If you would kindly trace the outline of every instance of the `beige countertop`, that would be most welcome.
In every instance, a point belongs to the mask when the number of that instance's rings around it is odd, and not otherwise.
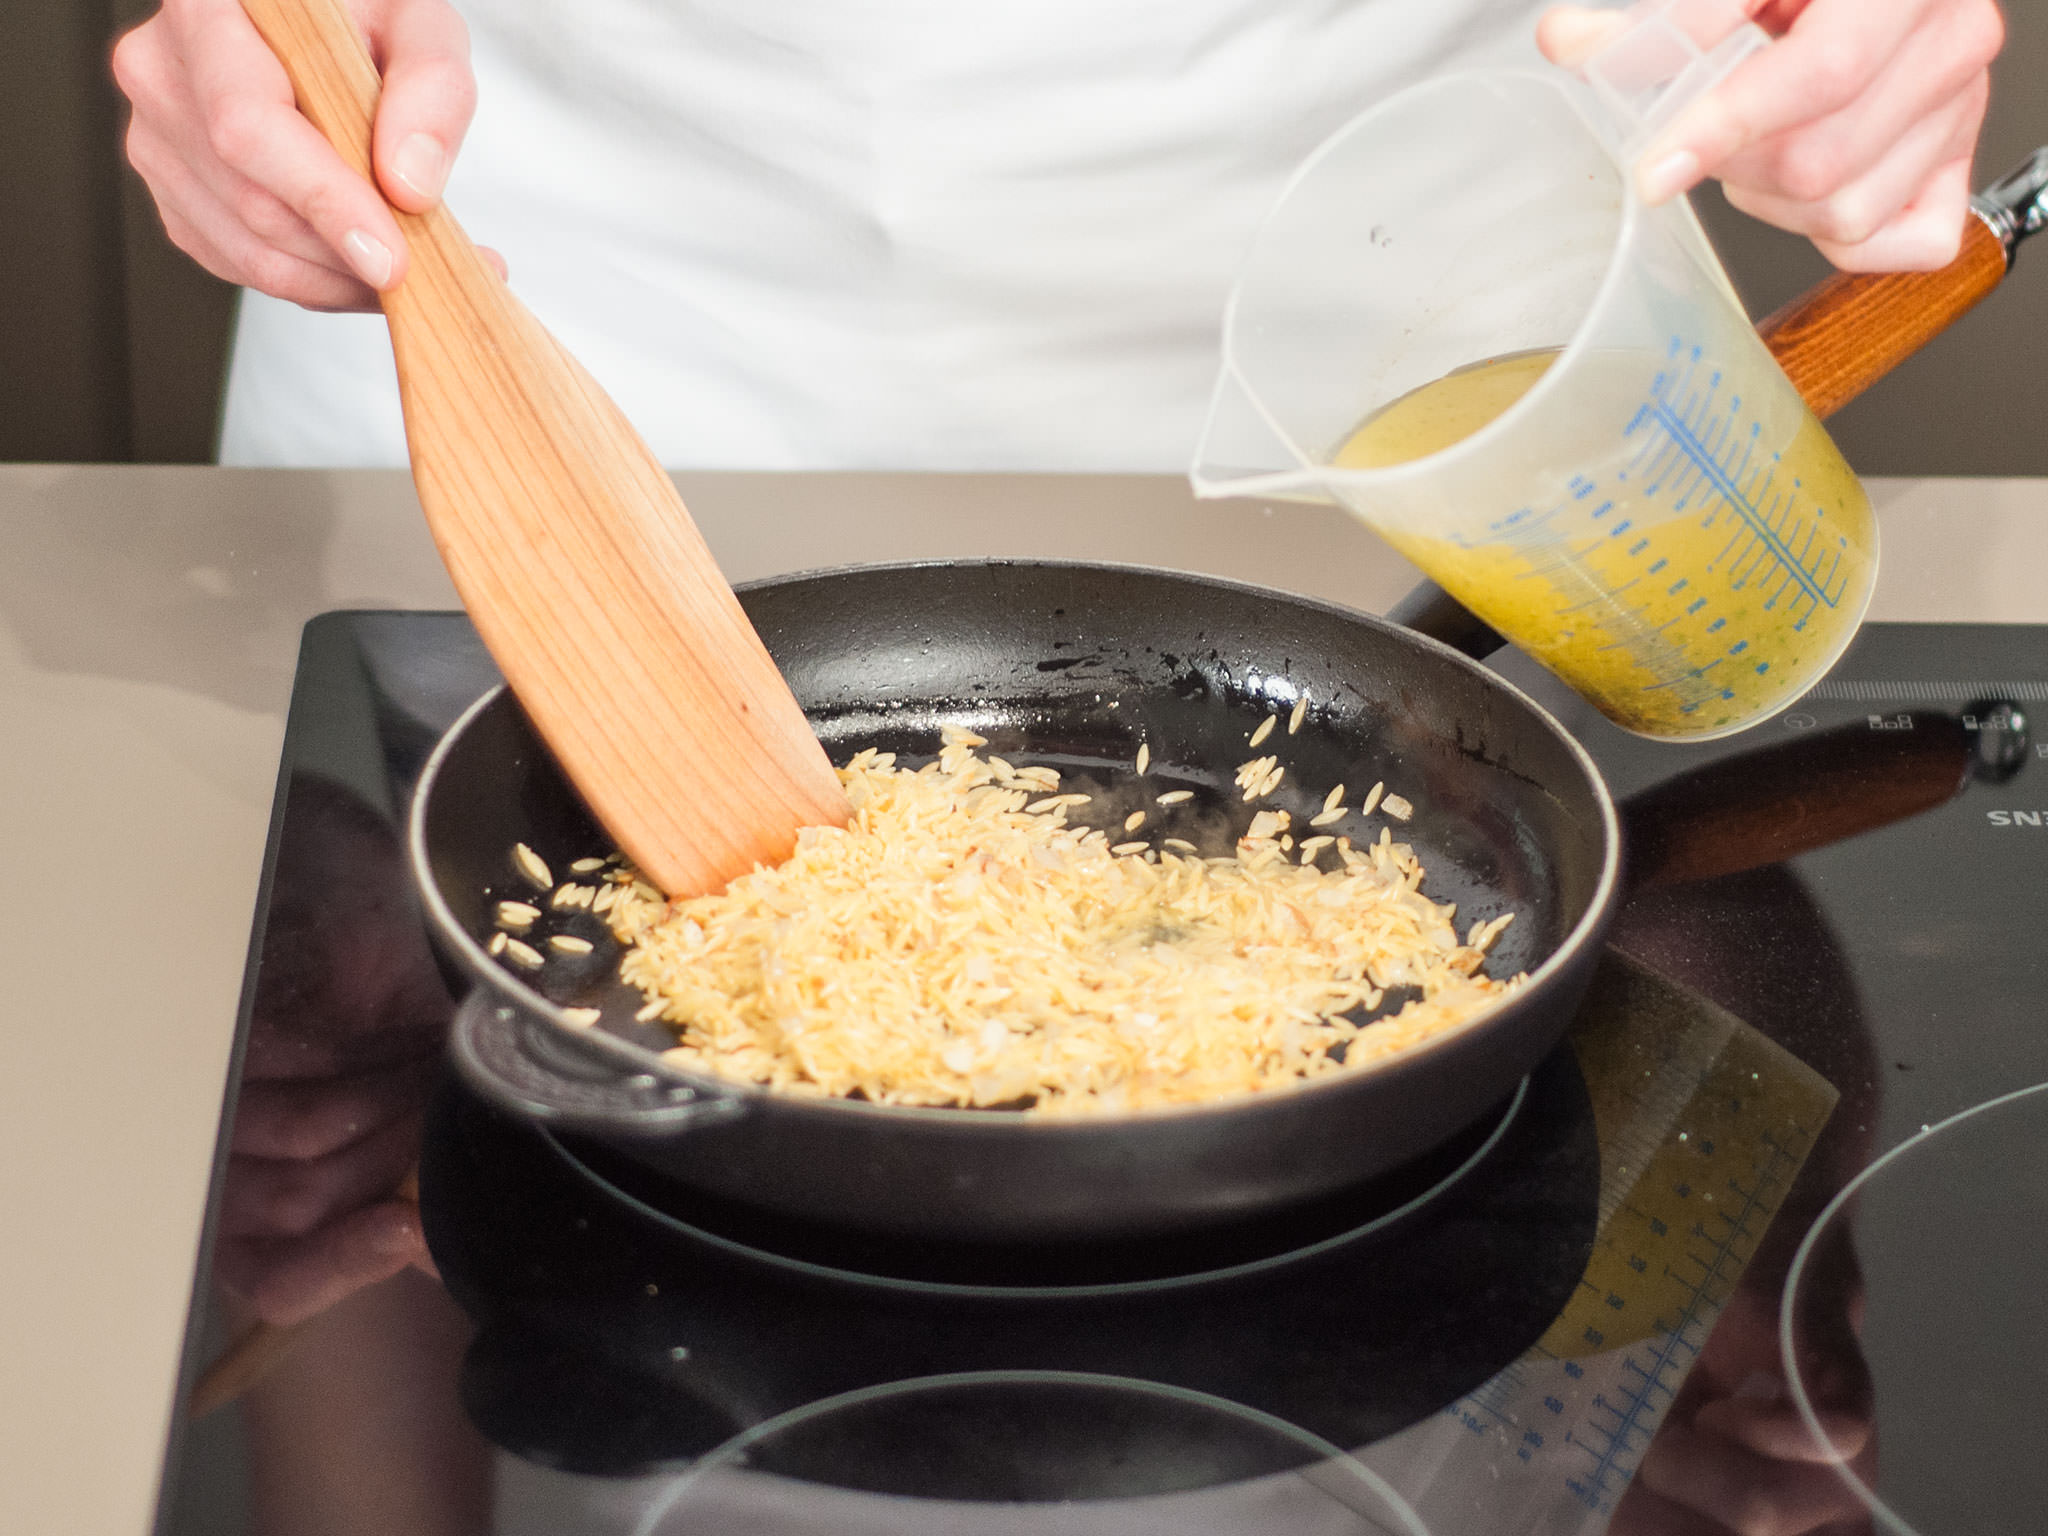
[[[0,465],[0,843],[9,877],[0,893],[0,950],[9,993],[0,1020],[0,1296],[7,1389],[0,1411],[0,1530],[141,1534],[149,1526],[193,1270],[299,631],[307,617],[337,607],[454,607],[406,478],[399,474]],[[1340,513],[1315,508],[1194,503],[1179,480],[1157,477],[756,476],[680,476],[685,495],[731,579],[866,560],[972,555],[1057,556],[1165,565],[1253,580],[1379,611],[1406,590],[1413,572]],[[2048,480],[1873,481],[1886,547],[1872,619],[2048,622]]]

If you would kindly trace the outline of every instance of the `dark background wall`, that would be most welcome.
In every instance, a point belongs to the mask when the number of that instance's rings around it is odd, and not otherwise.
[[[0,384],[0,461],[203,462],[212,455],[233,294],[167,245],[140,184],[119,158],[123,111],[107,74],[106,56],[113,37],[153,9],[153,0],[0,0]],[[2048,474],[2048,380],[2041,375],[2048,336],[2048,235],[2043,235],[1997,295],[1831,423],[1855,467],[1867,474]],[[2048,2],[2009,0],[2009,45],[1995,72],[1992,114],[1978,165],[1981,185],[2048,140]],[[1700,208],[1754,314],[1766,313],[1826,272],[1825,264],[1804,242],[1748,221],[1709,192]]]
[[[0,460],[194,462],[211,459],[233,292],[168,246],[147,195],[119,157],[124,116],[106,66],[113,37],[152,11],[154,0],[0,0],[0,326]]]

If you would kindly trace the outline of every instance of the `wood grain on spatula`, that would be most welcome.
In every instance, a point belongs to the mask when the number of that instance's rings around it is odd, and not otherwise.
[[[513,296],[444,208],[420,216],[394,211],[411,253],[405,282],[382,297],[395,353],[414,479],[433,535],[472,621],[537,728],[602,824],[645,875],[672,896],[714,890],[750,868],[786,857],[801,826],[844,823],[849,810],[830,763],[663,470],[609,397]],[[243,0],[244,8],[287,69],[303,112],[366,180],[379,77],[341,0]]]

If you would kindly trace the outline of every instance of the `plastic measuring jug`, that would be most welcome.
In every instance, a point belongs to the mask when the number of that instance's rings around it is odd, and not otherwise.
[[[1747,23],[1707,47],[1695,40],[1697,0],[1650,12],[1589,62],[1584,74],[1487,71],[1442,77],[1404,92],[1348,123],[1302,166],[1258,234],[1226,309],[1222,372],[1192,476],[1197,494],[1334,501],[1362,519],[1472,611],[1628,729],[1652,737],[1701,739],[1736,731],[1782,708],[1826,672],[1853,636],[1874,585],[1878,540],[1867,497],[1831,440],[1758,337],[1685,200],[1646,208],[1627,170],[1645,139],[1767,38]]]

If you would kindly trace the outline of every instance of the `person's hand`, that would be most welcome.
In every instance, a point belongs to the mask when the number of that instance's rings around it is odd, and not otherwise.
[[[1665,127],[1638,161],[1638,190],[1653,204],[1680,194],[1708,176],[1719,178],[1731,204],[1768,223],[1807,236],[1834,265],[1852,271],[1921,270],[1941,267],[1957,255],[1969,196],[1972,156],[1988,99],[1988,66],[2003,42],[2003,20],[1995,0],[1728,0],[1778,37]],[[1553,62],[1574,68],[1626,23],[1628,13],[1569,7],[1553,9],[1539,23],[1538,43]]]
[[[1862,1288],[1853,1253],[1845,1240],[1830,1243],[1816,1256],[1812,1282],[1803,1289],[1801,1371],[1826,1439],[1818,1442],[1790,1398],[1778,1345],[1777,1296],[1783,1285],[1775,1270],[1746,1278],[1719,1319],[1616,1509],[1609,1536],[1868,1536],[1872,1525],[1868,1506],[1840,1473],[1843,1463],[1868,1486],[1874,1482],[1877,1451],[1871,1379],[1857,1340],[1862,1311]]]
[[[415,1205],[405,1192],[419,1155],[423,1111],[442,1051],[451,1006],[408,891],[396,834],[376,812],[333,781],[296,773],[289,785],[221,1207],[215,1270],[223,1285],[272,1325],[291,1326],[410,1265],[432,1272]]]
[[[418,1159],[422,1110],[433,1079],[440,1040],[420,1038],[424,1054],[396,1055],[385,1064],[346,1074],[305,1077],[244,1075],[222,1200],[215,1270],[223,1285],[272,1325],[290,1327],[408,1266],[434,1272],[421,1229],[412,1170]]]
[[[373,137],[373,163],[383,195],[352,171],[297,108],[287,75],[236,0],[164,0],[158,13],[119,39],[113,53],[114,78],[134,106],[126,142],[129,159],[150,189],[171,240],[217,276],[314,309],[369,309],[406,275],[407,248],[385,199],[406,212],[421,213],[436,204],[476,102],[465,25],[446,0],[348,0],[384,77]]]

